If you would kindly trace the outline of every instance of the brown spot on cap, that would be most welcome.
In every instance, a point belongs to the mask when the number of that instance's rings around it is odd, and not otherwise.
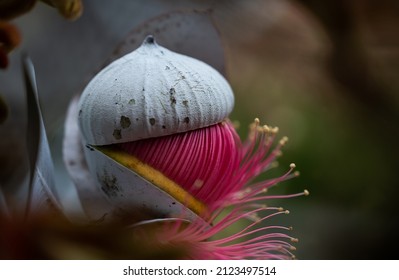
[[[113,133],[113,135],[116,140],[120,140],[122,138],[121,131],[120,129],[115,129]]]
[[[117,196],[120,191],[118,184],[117,179],[114,175],[110,176],[104,170],[104,174],[101,176],[98,175],[99,180],[101,183],[101,190],[109,197],[113,197]]]
[[[129,118],[125,116],[121,116],[120,120],[120,124],[123,129],[124,127],[124,129],[129,127],[131,124],[131,122]]]
[[[154,119],[156,118],[150,118],[149,121],[151,125],[155,125],[156,120]]]

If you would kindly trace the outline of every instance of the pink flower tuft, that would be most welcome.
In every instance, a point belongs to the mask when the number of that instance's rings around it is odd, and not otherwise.
[[[242,157],[241,151],[239,147],[239,137],[230,122],[224,122],[212,126],[179,134],[119,144],[121,149],[133,155],[145,163],[159,171],[178,184],[192,195],[206,204],[211,205],[217,201],[225,197],[235,190],[231,188],[234,179],[239,168]]]
[[[294,257],[291,251],[296,249],[290,244],[298,240],[285,233],[292,228],[282,226],[266,225],[272,217],[283,214],[288,214],[288,211],[278,207],[269,207],[259,202],[277,198],[284,198],[308,195],[308,190],[298,194],[284,195],[266,195],[266,190],[278,183],[296,176],[295,164],[291,164],[289,169],[286,173],[279,177],[249,184],[255,177],[272,167],[276,157],[280,155],[282,146],[289,140],[284,136],[273,148],[273,143],[278,129],[260,125],[257,118],[250,128],[249,136],[245,142],[241,142],[232,124],[228,121],[202,129],[155,139],[151,139],[121,144],[121,148],[131,154],[160,171],[207,205],[208,209],[208,215],[188,224],[180,220],[172,224],[166,223],[157,238],[160,244],[184,245],[188,250],[187,258],[198,259],[289,259]],[[245,223],[242,229],[233,233],[229,233],[233,225],[241,225]],[[230,234],[223,238],[226,232]]]

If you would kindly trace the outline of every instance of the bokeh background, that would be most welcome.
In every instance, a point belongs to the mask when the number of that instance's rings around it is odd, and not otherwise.
[[[22,32],[23,40],[21,45],[10,57],[10,67],[0,71],[0,93],[9,106],[9,118],[0,127],[0,151],[13,151],[14,157],[1,160],[2,176],[6,176],[16,184],[23,184],[26,168],[24,139],[26,123],[26,102],[21,73],[20,58],[22,52],[27,52],[35,63],[41,104],[56,167],[56,180],[65,208],[72,212],[80,210],[76,193],[63,166],[61,151],[64,118],[70,99],[81,90],[90,75],[99,68],[130,30],[148,19],[160,14],[180,9],[212,9],[213,18],[223,42],[226,62],[226,71],[236,96],[236,106],[231,118],[240,122],[239,133],[244,136],[248,125],[256,116],[264,123],[280,127],[280,136],[287,135],[290,140],[274,173],[284,172],[293,161],[302,175],[276,187],[272,193],[295,193],[307,188],[311,196],[278,201],[274,203],[289,209],[292,213],[278,222],[294,226],[294,235],[300,239],[296,254],[299,259],[397,259],[397,234],[399,227],[398,203],[399,193],[398,165],[399,117],[399,2],[392,0],[327,0],[292,0],[208,1],[181,0],[127,1],[85,0],[83,15],[77,21],[69,22],[60,17],[54,9],[39,2],[29,13],[12,21]]]

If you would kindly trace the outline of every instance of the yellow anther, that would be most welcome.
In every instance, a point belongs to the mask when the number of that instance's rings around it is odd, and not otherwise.
[[[270,132],[270,127],[266,125],[263,125],[262,127],[264,132],[266,133]]]
[[[285,145],[287,143],[288,139],[289,138],[285,136],[280,140],[279,144],[280,142],[280,145]]]

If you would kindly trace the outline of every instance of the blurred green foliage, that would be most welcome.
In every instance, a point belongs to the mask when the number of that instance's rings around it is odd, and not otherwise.
[[[398,211],[395,207],[399,184],[395,169],[398,161],[398,136],[399,106],[398,97],[399,49],[398,30],[393,27],[399,23],[399,6],[392,1],[384,1],[377,3],[370,1],[297,1],[305,4],[286,7],[285,13],[275,27],[264,31],[256,40],[233,49],[231,73],[238,101],[233,117],[246,124],[255,116],[268,124],[280,126],[281,136],[287,135],[290,139],[279,162],[279,172],[284,172],[291,161],[295,162],[302,175],[283,184],[279,190],[288,193],[308,187],[311,194],[308,198],[279,201],[281,205],[293,210],[288,220],[294,227],[301,241],[298,246],[298,258],[313,259],[377,259],[396,258],[393,252],[397,246],[391,243],[399,226]]]

